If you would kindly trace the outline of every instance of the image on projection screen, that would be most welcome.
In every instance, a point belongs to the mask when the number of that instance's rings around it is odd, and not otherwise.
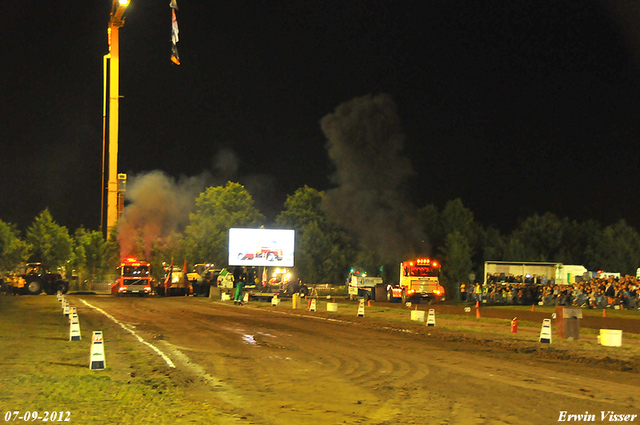
[[[229,231],[229,266],[269,266],[294,267],[294,253],[295,231],[286,229],[261,229],[231,228]]]

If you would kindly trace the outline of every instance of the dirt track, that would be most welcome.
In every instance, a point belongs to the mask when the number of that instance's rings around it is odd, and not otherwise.
[[[611,348],[598,346],[590,349],[592,335],[575,344],[591,354],[572,354],[570,344],[559,342],[551,345],[510,339],[508,335],[492,334],[492,327],[505,327],[484,323],[477,333],[452,330],[454,326],[472,326],[476,321],[438,320],[438,327],[427,327],[422,323],[383,318],[387,313],[345,316],[324,311],[321,303],[317,312],[254,304],[240,306],[198,298],[118,298],[102,296],[70,296],[80,306],[79,297],[103,309],[121,322],[135,326],[136,333],[165,352],[178,366],[172,375],[191,384],[193,397],[208,401],[220,407],[219,423],[300,424],[348,423],[371,424],[539,424],[556,423],[562,410],[573,414],[593,413],[600,422],[600,412],[612,410],[619,414],[640,414],[640,375],[636,366],[640,363],[637,339],[629,347]],[[512,311],[486,309],[483,318],[495,314],[510,319]],[[100,313],[82,306],[82,314],[97,320]],[[529,319],[519,310],[519,318],[541,323],[538,316]],[[437,314],[444,314],[448,308],[459,308],[439,305]],[[523,333],[537,333],[539,329],[522,329]],[[140,351],[151,351],[141,345]]]

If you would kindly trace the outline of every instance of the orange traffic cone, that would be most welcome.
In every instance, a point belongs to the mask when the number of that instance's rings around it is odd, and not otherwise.
[[[368,305],[366,306],[371,307],[371,302],[372,301],[368,300]]]
[[[535,304],[532,304],[532,308],[531,311],[534,312],[535,310]]]
[[[603,309],[603,316],[601,317],[607,317],[606,314],[606,309]]]
[[[477,301],[476,304],[476,309],[480,308],[479,307],[479,301]]]
[[[479,308],[476,308],[476,318],[481,318],[481,316]]]

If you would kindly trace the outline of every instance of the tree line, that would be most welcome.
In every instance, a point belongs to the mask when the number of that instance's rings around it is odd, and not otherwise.
[[[17,270],[22,262],[42,262],[53,270],[64,269],[69,277],[72,272],[82,281],[94,282],[107,280],[118,265],[122,255],[131,255],[151,262],[153,276],[160,279],[163,273],[162,263],[172,262],[176,265],[200,263],[213,263],[220,267],[226,266],[228,259],[228,229],[234,227],[293,228],[296,232],[294,274],[309,283],[343,283],[350,268],[356,266],[372,275],[380,275],[393,284],[397,278],[399,262],[417,256],[431,256],[442,263],[442,281],[450,294],[457,294],[458,284],[469,281],[470,274],[475,274],[477,281],[482,281],[484,261],[555,262],[584,265],[588,270],[603,270],[632,275],[640,264],[640,239],[637,231],[623,220],[607,226],[593,220],[580,222],[558,217],[551,213],[534,214],[524,219],[509,234],[503,234],[496,228],[476,222],[472,211],[465,207],[460,199],[450,200],[441,210],[431,203],[418,210],[419,232],[428,235],[420,252],[406,252],[391,260],[381,260],[377,247],[367,246],[346,226],[342,225],[323,208],[324,192],[305,186],[288,196],[282,210],[273,223],[267,223],[248,191],[239,183],[229,182],[223,186],[209,187],[197,197],[194,209],[185,228],[151,241],[144,235],[145,227],[135,228],[135,234],[129,235],[129,252],[123,253],[117,225],[106,240],[100,231],[78,228],[71,234],[66,227],[58,225],[47,209],[40,213],[22,235],[16,225],[0,221],[0,271],[7,273]]]

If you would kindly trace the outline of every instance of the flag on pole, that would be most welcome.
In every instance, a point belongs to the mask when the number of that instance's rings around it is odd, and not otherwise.
[[[166,276],[164,283],[165,291],[165,295],[167,294],[169,289],[172,285],[173,263],[173,257],[171,263],[169,270],[169,272]]]
[[[189,292],[192,292],[192,288],[189,284],[189,282],[187,276],[187,261],[185,258],[182,272],[183,280],[183,284],[185,288],[189,288]]]
[[[179,30],[176,17],[175,10],[172,10],[172,42],[175,46],[179,40]]]
[[[177,44],[179,40],[179,32],[177,20],[175,11],[178,9],[176,2],[176,0],[171,0],[170,6],[172,9],[172,34],[171,38],[172,40],[171,59],[175,64],[180,65],[179,55],[178,53]]]

